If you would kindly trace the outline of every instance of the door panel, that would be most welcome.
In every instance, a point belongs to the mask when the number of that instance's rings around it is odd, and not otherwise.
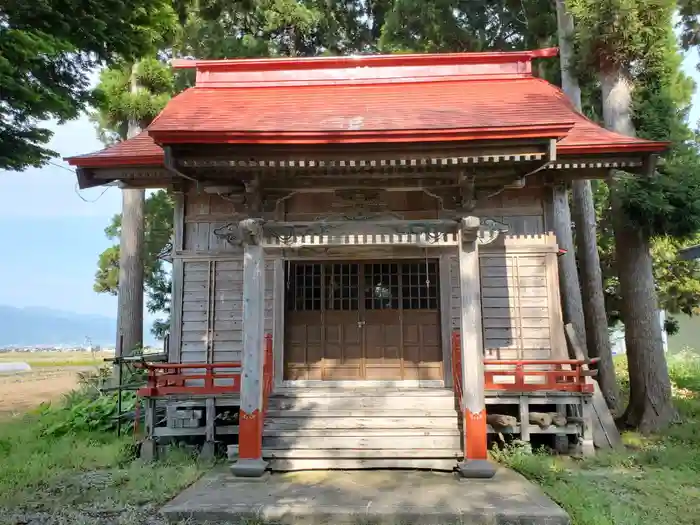
[[[286,285],[287,302],[285,354],[285,379],[342,380],[398,380],[407,379],[442,380],[443,376],[438,297],[437,264],[433,261],[389,261],[356,263],[298,263],[291,265]]]
[[[400,287],[400,263],[367,263],[363,265],[363,277],[364,285],[363,294],[365,310],[364,321],[364,341],[365,349],[366,379],[373,380],[398,380],[402,378]]]

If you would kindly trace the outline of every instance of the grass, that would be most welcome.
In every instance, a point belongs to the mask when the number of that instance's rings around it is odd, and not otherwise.
[[[675,401],[683,422],[668,428],[663,434],[647,437],[632,433],[622,435],[627,446],[624,450],[599,453],[596,457],[583,460],[554,457],[522,448],[513,448],[497,455],[500,460],[541,485],[545,492],[569,512],[574,525],[641,525],[652,524],[697,525],[700,521],[698,510],[700,506],[700,356],[686,352],[669,358],[669,368],[674,386]],[[621,372],[627,367],[623,359],[617,359],[616,366]]]
[[[136,459],[134,440],[131,436],[117,437],[114,432],[73,432],[63,435],[47,435],[46,430],[62,418],[74,417],[69,409],[60,404],[54,408],[43,406],[32,413],[0,420],[0,523],[35,523],[50,524],[77,523],[89,525],[112,523],[129,524],[148,523],[153,525],[163,523],[155,509],[196,480],[211,467],[211,463],[199,461],[192,453],[182,449],[173,449],[164,460],[149,464]],[[67,407],[83,398],[85,394],[72,392],[65,401]]]
[[[7,362],[26,362],[33,368],[43,368],[50,367],[54,368],[74,366],[75,367],[100,366],[104,364],[104,359],[109,358],[114,356],[113,352],[98,352],[94,353],[87,351],[76,351],[74,352],[8,352],[0,353],[0,363]]]

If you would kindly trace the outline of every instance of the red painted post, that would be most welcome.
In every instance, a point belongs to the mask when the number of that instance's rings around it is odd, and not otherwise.
[[[239,416],[239,460],[261,460],[262,456],[262,442],[263,418],[259,408],[249,414],[245,412],[241,409]]]
[[[263,475],[268,465],[262,458],[262,436],[263,432],[265,343],[264,317],[265,264],[263,246],[259,243],[262,239],[262,225],[259,219],[246,219],[240,222],[239,227],[244,242],[243,267],[243,351],[240,398],[239,431],[239,458],[232,466],[231,470],[235,476],[248,477],[258,477]]]
[[[475,478],[491,478],[495,473],[495,467],[488,459],[487,430],[485,396],[485,379],[482,322],[480,270],[476,230],[478,226],[478,219],[471,217],[462,219],[458,252],[461,300],[459,341],[460,345],[462,392],[461,408],[463,412],[464,432],[464,461],[457,466],[462,477]]]

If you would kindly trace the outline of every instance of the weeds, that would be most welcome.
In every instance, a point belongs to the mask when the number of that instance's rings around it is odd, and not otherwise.
[[[42,404],[38,410],[41,423],[41,435],[57,437],[71,433],[92,432],[105,432],[114,431],[121,420],[122,427],[127,433],[133,429],[135,409],[138,401],[134,391],[121,392],[121,415],[119,411],[119,393],[115,391],[104,392],[103,388],[110,383],[112,372],[111,367],[105,366],[92,371],[79,373],[79,388],[66,394],[59,405]],[[144,373],[140,370],[125,371],[124,384],[136,384],[144,381]]]
[[[573,525],[642,525],[651,524],[698,525],[697,509],[700,505],[700,356],[687,351],[669,358],[669,369],[674,387],[674,395],[683,423],[672,426],[660,435],[647,437],[632,433],[623,434],[626,449],[610,452],[600,452],[594,457],[581,461],[560,457],[553,457],[543,452],[516,445],[495,453],[496,459],[540,484],[547,494],[565,508],[572,518]],[[616,369],[623,372],[626,368],[625,360],[617,357]]]

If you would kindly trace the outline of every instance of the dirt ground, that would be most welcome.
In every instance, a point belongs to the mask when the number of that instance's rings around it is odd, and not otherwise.
[[[0,374],[0,416],[26,412],[45,401],[52,401],[60,399],[61,395],[73,389],[77,384],[77,373],[92,368],[84,366],[64,366],[62,367],[46,367],[36,368],[29,372],[10,374]]]

